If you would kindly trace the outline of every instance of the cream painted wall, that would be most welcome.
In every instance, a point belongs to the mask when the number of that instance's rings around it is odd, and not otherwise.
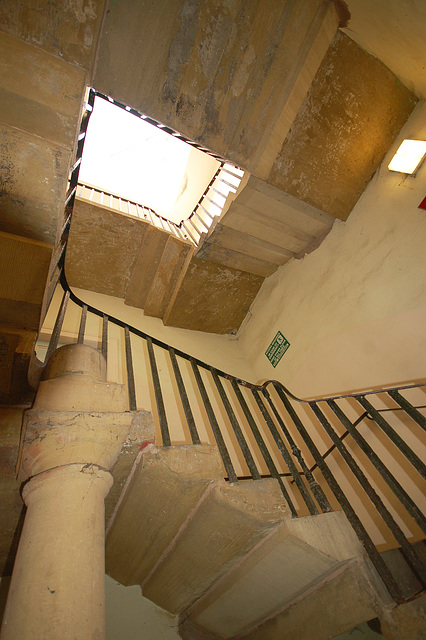
[[[330,233],[318,249],[300,260],[292,260],[265,281],[238,336],[241,347],[254,370],[256,379],[278,378],[300,397],[314,397],[415,381],[426,376],[425,359],[426,335],[426,212],[417,207],[426,195],[426,162],[414,178],[387,171],[387,165],[402,139],[408,137],[426,139],[426,103],[418,105],[378,171],[355,207],[346,223],[336,221]],[[291,345],[275,370],[263,354],[279,329],[289,341]]]
[[[245,357],[235,336],[206,333],[170,327],[165,327],[160,319],[147,316],[139,309],[125,305],[124,300],[92,292],[74,289],[75,294],[85,302],[119,319],[144,332],[217,368],[247,380],[253,381],[254,372]]]
[[[181,637],[178,632],[178,617],[170,614],[143,597],[139,586],[124,587],[108,576],[105,576],[106,602],[106,640],[136,640],[140,638],[146,640],[180,640]]]

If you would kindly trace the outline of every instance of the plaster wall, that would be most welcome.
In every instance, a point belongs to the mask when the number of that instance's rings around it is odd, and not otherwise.
[[[160,638],[164,640],[177,640],[181,637],[178,632],[178,621],[177,616],[173,616],[142,596],[140,586],[124,587],[108,576],[105,576],[106,600],[106,640],[133,640],[137,638],[143,638],[147,640],[156,640]]]
[[[426,227],[425,212],[417,207],[425,196],[426,164],[421,167],[415,178],[388,171],[387,165],[402,140],[407,137],[426,139],[426,106],[423,102],[418,105],[346,222],[336,221],[330,233],[318,249],[300,260],[293,259],[265,281],[238,335],[240,345],[258,380],[277,378],[302,397],[314,397],[417,381],[425,376],[423,352],[426,345],[424,326],[426,311],[426,288],[425,265]],[[279,329],[289,341],[291,346],[275,369],[263,354]]]

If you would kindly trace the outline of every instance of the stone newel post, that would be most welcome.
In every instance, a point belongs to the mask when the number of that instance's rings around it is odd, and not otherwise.
[[[1,640],[102,640],[105,636],[104,558],[104,499],[113,483],[109,470],[114,464],[131,425],[132,414],[127,411],[127,399],[123,385],[106,383],[106,363],[101,353],[85,345],[68,345],[56,351],[50,360],[43,380],[40,384],[34,406],[26,415],[25,434],[21,451],[20,474],[22,480],[28,479],[21,493],[28,509],[18,550],[2,627]]]

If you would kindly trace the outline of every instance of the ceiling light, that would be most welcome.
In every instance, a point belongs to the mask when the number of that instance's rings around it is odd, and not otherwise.
[[[388,166],[388,170],[409,174],[414,174],[419,167],[426,154],[426,141],[406,139],[402,143]]]

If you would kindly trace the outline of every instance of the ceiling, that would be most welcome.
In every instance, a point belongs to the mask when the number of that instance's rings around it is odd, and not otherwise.
[[[420,98],[426,99],[426,65],[425,61],[426,41],[426,2],[422,0],[346,0],[351,16],[350,21],[344,31],[363,48],[377,57],[397,75],[404,84]]]

